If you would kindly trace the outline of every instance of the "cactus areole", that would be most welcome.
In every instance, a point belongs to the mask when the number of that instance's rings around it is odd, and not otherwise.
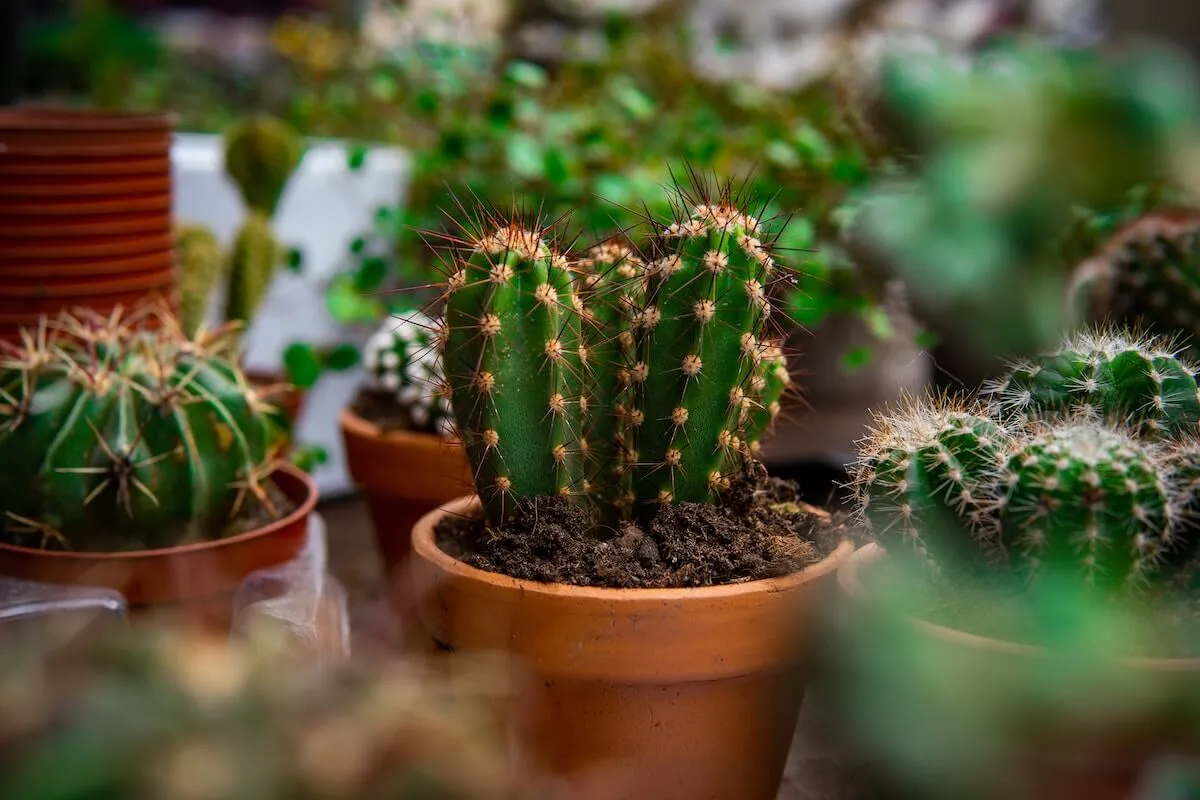
[[[445,385],[490,523],[501,524],[522,498],[560,496],[590,508],[609,523],[632,515],[645,520],[666,504],[714,501],[769,429],[790,382],[780,342],[770,327],[772,284],[784,276],[761,233],[759,220],[741,210],[728,190],[710,202],[689,202],[672,222],[653,222],[649,245],[639,249],[629,240],[608,242],[577,258],[556,244],[551,227],[492,218],[467,235],[452,260],[445,289],[445,327],[441,341]]]
[[[271,406],[250,386],[228,353],[223,331],[188,339],[169,323],[151,331],[140,319],[116,312],[108,318],[83,311],[25,333],[23,345],[11,347],[0,356],[0,497],[0,532],[4,541],[36,547],[90,551],[155,549],[221,537],[231,519],[256,501],[269,509],[266,481],[280,432],[271,424]]]

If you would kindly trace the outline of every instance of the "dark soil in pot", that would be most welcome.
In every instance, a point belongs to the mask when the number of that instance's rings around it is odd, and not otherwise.
[[[398,402],[395,392],[380,389],[369,386],[363,386],[358,390],[349,407],[352,412],[363,419],[377,426],[384,432],[401,431],[431,434],[435,433],[432,427],[417,425],[413,419],[410,409]]]
[[[585,511],[559,498],[545,498],[521,507],[511,521],[498,529],[488,527],[482,517],[449,517],[437,527],[437,544],[444,552],[477,568],[526,580],[582,586],[634,589],[700,587],[733,584],[789,575],[823,560],[848,538],[855,539],[855,531],[840,514],[833,514],[800,501],[796,484],[768,477],[763,469],[741,475],[717,504],[680,503],[662,510],[647,528],[630,523],[617,530],[595,531]]]

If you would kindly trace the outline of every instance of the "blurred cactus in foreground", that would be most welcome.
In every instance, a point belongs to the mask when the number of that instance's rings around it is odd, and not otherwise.
[[[225,259],[218,239],[210,229],[200,225],[184,224],[178,226],[176,237],[176,249],[181,299],[180,322],[185,335],[194,336],[204,323],[208,312],[209,300],[225,265]]]
[[[315,668],[292,660],[283,641],[262,635],[230,645],[229,639],[144,631],[106,641],[64,662],[45,663],[26,651],[8,653],[0,667],[0,780],[8,796],[31,800],[87,800],[104,797],[132,800],[365,800],[426,797],[466,800],[513,800],[523,796],[510,769],[500,706],[503,675],[485,662],[429,665],[413,660]]]
[[[490,520],[499,524],[519,499],[558,495],[596,508],[608,519],[632,511],[645,520],[666,503],[713,501],[769,428],[790,381],[771,316],[773,287],[790,276],[771,253],[771,236],[729,187],[713,189],[697,179],[689,190],[679,189],[677,216],[668,220],[648,220],[645,241],[601,246],[582,259],[561,250],[547,227],[485,217],[479,231],[469,231],[452,260],[446,287],[446,334],[441,343],[447,388]]]

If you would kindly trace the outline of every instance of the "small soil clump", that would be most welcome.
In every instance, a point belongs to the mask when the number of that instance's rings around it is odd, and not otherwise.
[[[498,529],[488,527],[482,517],[447,517],[435,530],[438,546],[446,553],[477,568],[527,580],[609,588],[682,588],[731,584],[787,575],[822,560],[846,538],[853,538],[853,529],[842,518],[800,502],[796,485],[770,479],[761,467],[741,474],[717,504],[681,503],[661,510],[647,529],[628,523],[619,530],[597,529],[586,511],[560,498],[544,498],[521,505],[511,521]]]
[[[414,424],[410,409],[399,402],[394,392],[387,391],[364,385],[357,393],[350,405],[350,410],[359,417],[376,425],[384,431],[408,430],[418,432],[429,432],[428,427],[422,428]]]

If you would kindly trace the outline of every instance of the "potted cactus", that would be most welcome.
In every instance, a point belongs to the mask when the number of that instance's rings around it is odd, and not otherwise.
[[[194,335],[208,319],[210,300],[220,278],[225,275],[222,318],[227,322],[238,321],[244,331],[265,298],[276,270],[289,255],[274,233],[272,221],[282,195],[303,154],[303,143],[297,131],[277,119],[264,116],[250,118],[237,123],[225,135],[224,169],[240,191],[248,211],[227,254],[222,252],[218,239],[207,227],[187,222],[180,223],[177,238],[177,261],[180,269],[181,319],[186,334]],[[279,403],[292,423],[299,415],[302,397],[295,387],[280,391]],[[286,384],[283,373],[249,373],[252,383],[265,387]]]
[[[0,575],[44,583],[109,587],[123,592],[133,609],[172,612],[206,623],[228,625],[233,591],[250,572],[294,560],[306,543],[308,519],[317,499],[315,485],[299,470],[275,462],[280,438],[269,398],[250,384],[238,367],[227,328],[187,338],[169,313],[157,309],[105,316],[82,310],[23,332],[22,345],[6,345],[0,365],[0,460],[5,466],[0,483]]]
[[[1199,752],[1200,653],[1194,650],[1200,546],[1196,494],[1200,455],[1195,438],[1200,422],[1195,365],[1177,355],[1165,342],[1115,329],[1077,332],[1055,352],[1015,365],[971,403],[946,398],[915,403],[881,419],[864,444],[854,480],[862,519],[879,541],[852,557],[838,578],[868,619],[847,649],[859,732],[881,754],[920,782],[923,797],[1115,799],[1132,797],[1140,771],[1161,751]],[[938,754],[939,767],[904,743],[920,740]]]
[[[471,490],[471,475],[463,450],[454,433],[448,397],[438,391],[441,371],[433,339],[439,323],[422,312],[412,312],[386,322],[366,344],[362,355],[368,378],[349,408],[343,410],[340,421],[349,471],[356,484],[364,491],[385,567],[392,582],[403,581],[398,569],[405,565],[411,550],[411,529],[422,516]]]
[[[472,210],[464,235],[452,245],[438,342],[456,426],[470,462],[476,495],[450,502],[421,520],[413,531],[413,579],[423,621],[433,640],[453,651],[505,650],[524,662],[532,672],[522,695],[521,754],[575,788],[601,781],[600,796],[773,798],[777,794],[803,691],[802,668],[812,647],[811,622],[818,590],[852,548],[829,514],[796,502],[795,488],[769,479],[753,456],[790,381],[771,315],[777,283],[789,277],[772,252],[773,222],[755,219],[734,191],[696,180],[678,190],[677,218],[647,220],[643,231],[602,243],[579,258],[556,244],[554,227]]]
[[[48,662],[25,650],[11,655],[0,669],[0,780],[13,797],[68,800],[102,797],[163,800],[252,797],[262,799],[380,800],[420,797],[472,800],[513,800],[534,795],[508,766],[503,730],[496,717],[498,664],[461,664],[447,671],[413,660],[337,664],[323,670],[293,659],[286,640],[262,634],[236,640],[152,629],[134,630]]]

